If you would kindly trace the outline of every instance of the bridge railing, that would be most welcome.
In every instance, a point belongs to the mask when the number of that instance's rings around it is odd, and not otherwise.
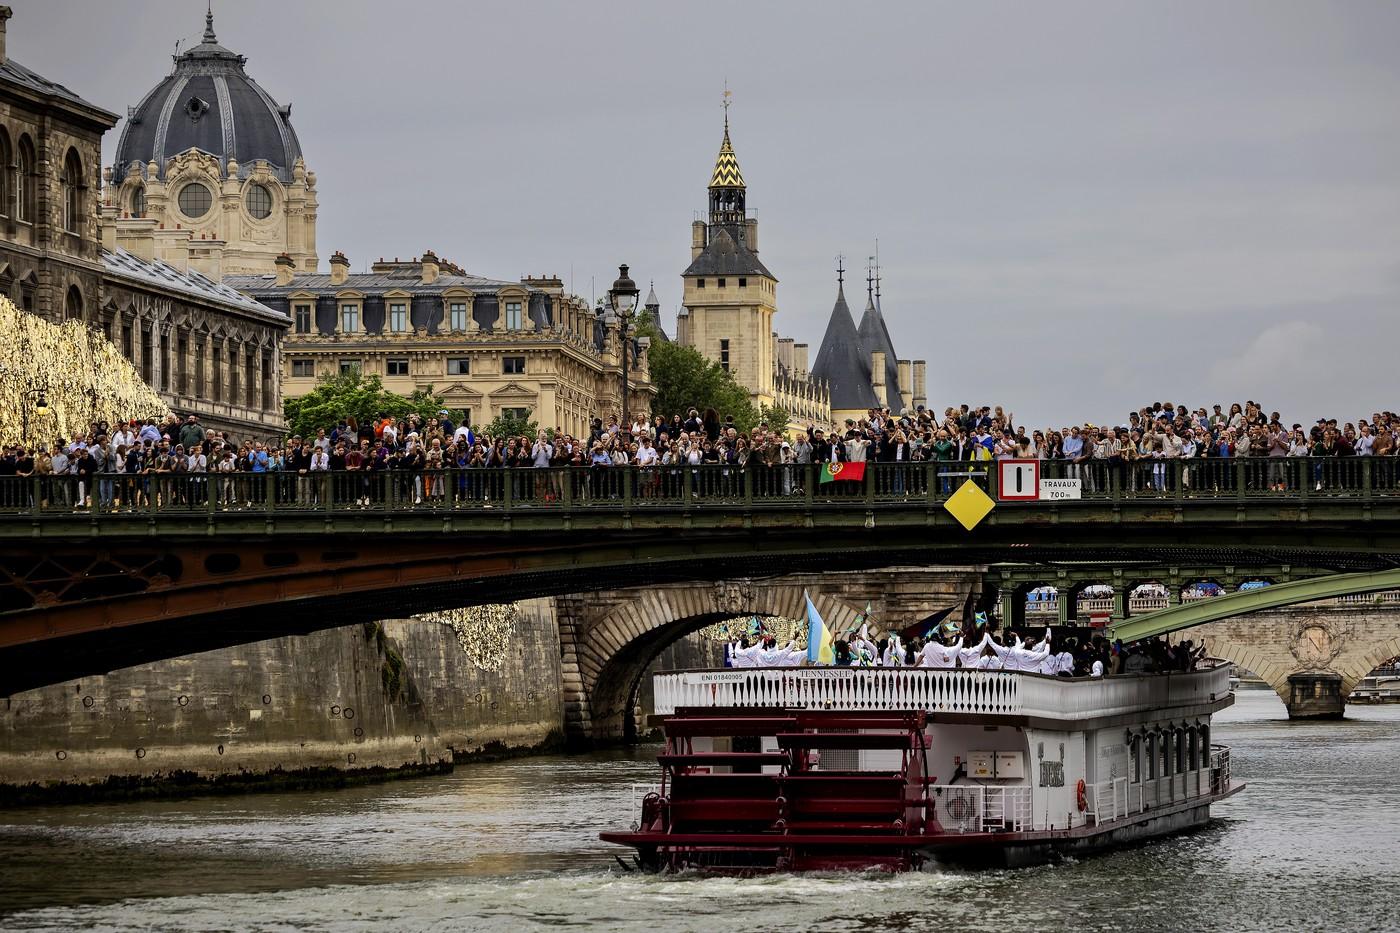
[[[994,462],[867,463],[864,479],[821,481],[821,465],[735,465],[530,468],[244,473],[234,472],[8,476],[0,475],[0,515],[82,511],[185,512],[240,510],[314,510],[318,511],[508,509],[660,509],[909,504],[939,505],[969,480],[995,497],[997,478]],[[1042,477],[1080,479],[1083,500],[1269,498],[1305,501],[1312,498],[1400,496],[1400,471],[1395,458],[1260,458],[1139,461],[1132,463],[1041,461]],[[1018,507],[1035,507],[1036,503],[1006,503]]]

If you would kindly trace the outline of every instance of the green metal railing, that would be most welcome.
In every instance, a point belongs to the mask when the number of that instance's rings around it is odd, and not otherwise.
[[[968,481],[997,497],[997,471],[995,461],[868,463],[863,480],[820,481],[821,464],[796,465],[510,468],[429,471],[102,474],[86,479],[70,476],[0,477],[0,518],[77,512],[190,513],[256,510],[265,512],[432,511],[511,509],[733,509],[846,506],[939,505]],[[1152,500],[1264,500],[1306,502],[1314,499],[1400,497],[1400,462],[1393,458],[1263,458],[1138,461],[1130,463],[1041,461],[1042,479],[1079,479],[1082,500],[1105,502]],[[1002,502],[1002,507],[1072,506],[1072,502]]]

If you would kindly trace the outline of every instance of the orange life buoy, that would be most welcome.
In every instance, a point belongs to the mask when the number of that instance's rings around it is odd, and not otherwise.
[[[1087,809],[1086,788],[1085,780],[1080,779],[1077,784],[1076,794],[1078,810],[1082,812]]]

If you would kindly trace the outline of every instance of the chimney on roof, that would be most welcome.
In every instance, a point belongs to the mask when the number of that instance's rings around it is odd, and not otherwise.
[[[914,360],[912,365],[913,375],[913,402],[915,410],[926,407],[927,403],[925,382],[926,376],[926,360]]]
[[[274,263],[276,268],[276,284],[280,287],[291,286],[295,272],[295,263],[287,253],[284,252],[277,256]]]
[[[336,250],[330,258],[330,284],[338,286],[346,283],[349,274],[350,262],[343,252]]]
[[[438,258],[432,250],[428,250],[421,256],[421,282],[426,285],[433,284],[439,276],[440,267]]]
[[[901,399],[900,398],[901,407],[913,411],[913,400],[912,361],[908,360],[897,360],[897,369]]]
[[[7,6],[0,6],[0,64],[4,64],[7,60],[6,38],[7,26],[7,21],[12,17],[12,8]]]
[[[886,369],[886,357],[883,351],[876,350],[871,352],[871,364],[872,386],[880,406],[885,408],[888,404],[885,373]]]
[[[809,371],[809,345],[805,343],[795,343],[793,347],[794,363],[794,371],[800,375],[806,375]]]

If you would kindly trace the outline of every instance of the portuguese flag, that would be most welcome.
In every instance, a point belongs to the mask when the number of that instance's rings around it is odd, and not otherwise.
[[[837,481],[863,481],[865,474],[866,462],[838,462],[823,464],[820,477],[820,483],[826,483]]]

